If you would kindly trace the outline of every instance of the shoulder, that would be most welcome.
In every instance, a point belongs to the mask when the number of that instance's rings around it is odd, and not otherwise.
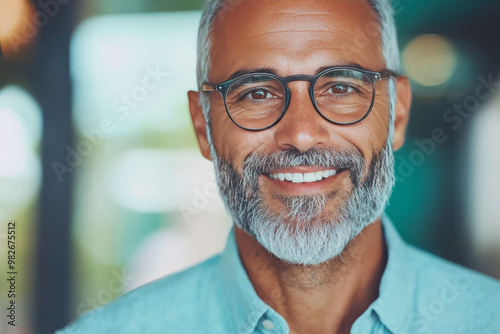
[[[454,288],[454,292],[466,298],[470,298],[478,293],[483,293],[487,294],[500,292],[500,281],[488,276],[449,261],[427,252],[416,248],[409,245],[409,259],[415,261],[417,284],[426,284],[432,282],[433,290],[438,287],[451,285],[445,283],[455,282]],[[497,298],[496,303],[500,302]]]
[[[413,262],[416,269],[414,289],[415,305],[412,323],[427,332],[437,332],[455,327],[457,333],[484,333],[495,328],[500,328],[500,282],[492,278],[448,261],[426,252],[409,246],[408,260]]]
[[[219,254],[193,267],[181,272],[170,275],[140,287],[127,293],[111,303],[101,308],[89,311],[77,321],[56,334],[79,334],[90,333],[94,334],[116,332],[125,333],[156,333],[168,328],[177,333],[189,333],[196,322],[214,314],[223,308],[220,304],[222,299],[216,297],[222,293],[220,278],[217,265],[220,260]],[[209,314],[208,310],[213,313]],[[185,326],[177,328],[181,325]]]

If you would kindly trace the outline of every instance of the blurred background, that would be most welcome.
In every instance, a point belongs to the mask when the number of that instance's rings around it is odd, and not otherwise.
[[[222,250],[231,224],[218,197],[211,164],[199,155],[188,112],[187,90],[195,88],[196,36],[202,0],[165,1],[161,0],[39,0],[0,0],[0,259],[1,277],[7,276],[7,223],[16,221],[16,327],[7,326],[5,314],[0,317],[0,333],[51,333],[86,312],[105,304],[137,286],[192,265]],[[500,47],[500,2],[493,0],[394,0],[404,74],[410,77],[414,94],[411,119],[406,143],[396,156],[397,184],[387,212],[406,241],[460,264],[500,279]],[[0,279],[0,309],[6,310],[8,281]]]

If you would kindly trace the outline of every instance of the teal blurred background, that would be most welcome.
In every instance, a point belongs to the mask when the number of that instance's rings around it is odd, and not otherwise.
[[[0,272],[7,273],[7,222],[16,221],[17,307],[16,327],[7,326],[4,314],[0,318],[0,333],[51,333],[85,312],[105,304],[133,288],[167,274],[186,268],[222,250],[231,223],[216,192],[212,165],[200,156],[188,114],[186,90],[195,89],[196,35],[202,1],[40,0],[0,0],[0,237]],[[500,2],[492,0],[394,0],[403,72],[410,77],[414,94],[410,124],[405,145],[396,154],[397,184],[387,212],[406,241],[460,264],[500,279],[500,132],[500,41]],[[0,309],[7,307],[6,293],[0,293]],[[0,291],[7,291],[7,280],[1,279]]]

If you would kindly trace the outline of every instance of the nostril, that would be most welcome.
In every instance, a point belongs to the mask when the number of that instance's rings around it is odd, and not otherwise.
[[[285,149],[294,148],[302,152],[304,152],[318,145],[324,144],[328,141],[329,135],[327,128],[329,124],[319,115],[318,115],[313,108],[314,116],[309,115],[305,116],[298,113],[291,113],[287,119],[283,119],[277,126],[275,132],[275,140],[277,145]]]

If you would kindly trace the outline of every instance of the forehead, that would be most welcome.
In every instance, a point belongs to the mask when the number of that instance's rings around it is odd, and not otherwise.
[[[274,68],[279,75],[314,74],[320,67],[355,63],[373,70],[379,70],[385,67],[381,47],[381,41],[377,17],[367,1],[354,0],[326,1],[314,1],[234,0],[229,2],[219,12],[215,20],[212,33],[211,68],[209,77],[215,81],[222,81],[238,70],[257,68]]]

